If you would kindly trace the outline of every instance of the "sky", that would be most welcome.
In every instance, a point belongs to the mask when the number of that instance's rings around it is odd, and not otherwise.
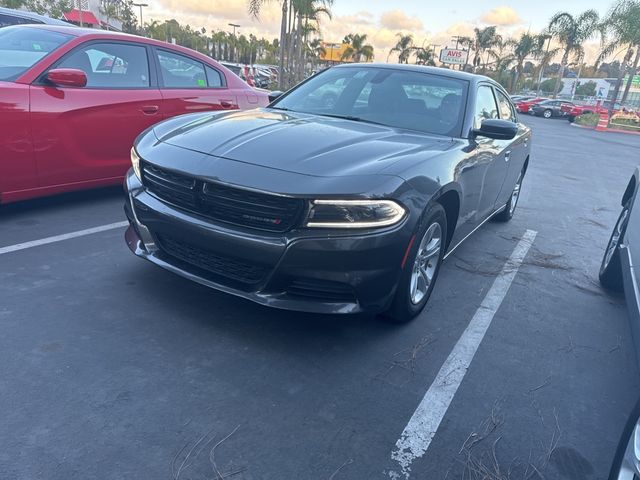
[[[454,46],[451,37],[455,35],[471,35],[474,27],[496,25],[503,36],[518,36],[526,31],[537,32],[543,29],[551,16],[559,11],[566,11],[577,14],[591,7],[604,16],[612,3],[607,0],[515,0],[508,2],[497,0],[481,0],[431,1],[405,0],[394,2],[378,0],[334,0],[332,21],[323,16],[320,25],[323,40],[330,42],[340,42],[347,33],[367,34],[367,41],[374,46],[376,54],[375,61],[386,62],[389,50],[396,42],[396,35],[400,32],[413,34],[415,45],[431,45]],[[251,33],[259,37],[276,38],[279,34],[280,10],[281,1],[276,0],[266,1],[259,19],[251,18],[247,12],[247,0],[148,0],[149,7],[144,11],[145,23],[148,19],[163,20],[173,18],[194,28],[220,29],[231,30],[227,23],[236,23],[241,25],[237,32],[247,35]],[[598,43],[594,41],[587,46],[587,60],[593,60],[598,53]],[[389,61],[398,59],[392,55]]]

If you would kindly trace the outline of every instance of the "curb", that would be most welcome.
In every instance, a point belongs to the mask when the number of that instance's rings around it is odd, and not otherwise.
[[[616,133],[632,135],[640,135],[640,132],[635,132],[624,130],[607,128],[607,129],[602,131],[602,132],[607,133]],[[595,127],[584,126],[573,123],[569,124],[574,127],[593,131],[597,131]]]

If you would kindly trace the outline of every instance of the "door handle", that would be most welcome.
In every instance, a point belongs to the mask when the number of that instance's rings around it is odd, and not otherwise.
[[[509,150],[505,152],[505,160],[507,163],[510,159],[511,151]]]
[[[232,101],[222,100],[221,99],[220,104],[223,108],[231,108],[232,106]]]
[[[141,111],[145,114],[150,115],[156,114],[159,110],[159,106],[155,105],[146,105],[141,107]]]

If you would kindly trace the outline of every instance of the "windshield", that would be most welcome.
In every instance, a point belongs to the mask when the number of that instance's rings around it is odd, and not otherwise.
[[[0,28],[0,80],[13,81],[44,57],[72,38],[70,35],[35,28],[13,27]]]
[[[452,78],[415,71],[353,66],[353,67],[328,69],[296,88],[286,96],[271,105],[276,108],[321,115],[344,117],[354,120],[380,124],[392,127],[416,130],[423,132],[457,137],[461,136],[464,112],[467,96],[468,82]]]

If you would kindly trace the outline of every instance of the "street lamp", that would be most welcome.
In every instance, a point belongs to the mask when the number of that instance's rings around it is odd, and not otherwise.
[[[229,26],[233,27],[233,35],[234,39],[233,52],[233,61],[236,61],[236,28],[240,28],[241,26],[242,25],[232,23],[228,23]]]
[[[144,36],[144,30],[142,12],[142,8],[144,7],[148,7],[149,5],[145,3],[132,3],[132,5],[140,8],[140,22],[141,32]]]

